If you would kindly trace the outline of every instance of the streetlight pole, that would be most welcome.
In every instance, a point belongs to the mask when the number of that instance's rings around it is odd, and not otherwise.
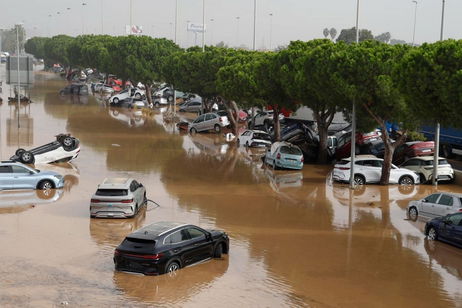
[[[203,53],[205,50],[205,30],[206,32],[205,25],[205,0],[202,0],[202,49]]]
[[[415,46],[415,39],[416,25],[417,9],[418,2],[415,0],[411,1],[415,4],[414,21],[413,31],[412,46]]]
[[[82,36],[84,33],[84,6],[88,5],[87,4],[83,2],[82,4],[81,15],[82,31]]]
[[[432,185],[436,187],[438,183],[438,167],[440,139],[440,123],[438,122],[436,123],[435,134],[435,146],[434,155],[433,170],[432,181]],[[442,0],[442,7],[441,24],[440,37],[440,41],[444,40],[443,39],[444,23],[445,3],[445,0]]]
[[[269,13],[270,19],[270,26],[269,41],[269,50],[272,50],[272,23],[273,13]]]
[[[210,22],[211,36],[210,40],[210,44],[213,45],[213,29],[212,24],[214,21],[213,17],[212,19],[211,17]]]
[[[353,189],[355,188],[355,183],[354,178],[355,173],[354,171],[355,167],[355,163],[356,141],[356,103],[354,98],[352,106],[352,119],[351,146],[351,152],[350,157],[351,161],[350,174],[350,188]],[[358,45],[359,41],[359,18],[360,0],[357,0],[356,23],[356,42]]]
[[[177,43],[177,27],[178,11],[178,0],[175,0],[175,17],[174,24],[175,22],[174,29],[174,41],[176,45]]]
[[[129,33],[131,36],[132,32],[132,0],[130,0],[129,5],[130,5],[129,10],[129,25],[130,23],[129,28],[130,28]]]
[[[254,0],[254,12],[253,29],[253,49],[255,52],[256,48],[256,18],[257,4],[257,0]]]
[[[17,24],[16,26],[17,42],[17,81],[18,85],[17,98],[17,105],[18,113],[17,115],[18,119],[17,124],[18,130],[20,127],[20,122],[19,118],[20,112],[20,87],[21,89],[20,80],[20,67],[19,63],[20,59],[19,55],[20,51],[19,38],[19,28],[20,24]],[[19,134],[19,129],[18,132]]]
[[[100,1],[101,9],[101,35],[105,34],[104,33],[104,28],[103,13],[103,0]]]
[[[239,22],[240,18],[238,15],[236,18],[237,22],[237,26],[236,39],[236,47],[238,47],[239,41]]]

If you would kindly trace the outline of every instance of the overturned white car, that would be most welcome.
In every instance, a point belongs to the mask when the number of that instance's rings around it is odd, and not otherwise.
[[[56,141],[44,145],[33,149],[27,150],[21,148],[17,150],[10,160],[27,164],[42,164],[49,163],[68,162],[77,158],[80,151],[79,140],[67,134],[60,134],[56,136]]]

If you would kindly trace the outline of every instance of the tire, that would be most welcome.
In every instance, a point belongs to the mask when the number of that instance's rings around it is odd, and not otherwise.
[[[217,133],[217,134],[221,132],[221,126],[217,124],[215,124],[214,129],[215,133]]]
[[[21,148],[20,148],[16,150],[15,155],[19,157],[20,157],[23,152],[25,152],[25,149]]]
[[[405,175],[401,177],[398,182],[401,185],[413,185],[414,183],[414,181],[412,177],[408,175]]]
[[[435,228],[434,227],[430,227],[428,231],[428,235],[427,236],[429,240],[433,240],[434,241],[438,239],[438,234]]]
[[[175,271],[180,269],[181,267],[181,266],[178,261],[171,261],[166,265],[165,269],[165,273],[170,273],[175,272]]]
[[[37,187],[38,189],[42,190],[46,190],[54,188],[54,187],[53,183],[49,180],[44,180],[40,182],[39,183]]]
[[[29,151],[25,151],[21,153],[20,157],[20,161],[25,164],[30,164],[34,163],[35,160],[33,154]]]
[[[112,101],[113,104],[118,104],[119,102],[119,100],[116,96]]]
[[[417,220],[418,216],[418,212],[416,208],[417,207],[411,207],[408,212],[409,218],[410,220],[415,221]]]
[[[139,100],[141,99],[141,94],[140,93],[136,93],[135,96],[136,99]]]
[[[354,184],[357,185],[364,185],[366,184],[366,180],[365,180],[364,176],[360,175],[354,175]]]
[[[68,151],[69,150],[73,149],[75,145],[73,138],[66,136],[67,137],[63,138],[61,144],[62,144],[64,149]]]
[[[197,131],[194,127],[190,129],[190,133],[193,135],[197,133]]]
[[[222,243],[219,243],[216,247],[214,251],[214,253],[213,257],[216,258],[221,258],[223,253],[223,247]]]
[[[427,180],[426,180],[424,175],[423,174],[419,174],[419,178],[420,184],[423,184],[427,182]]]

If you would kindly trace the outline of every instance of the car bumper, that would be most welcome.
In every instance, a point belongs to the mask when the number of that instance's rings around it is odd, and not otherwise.
[[[275,162],[276,166],[280,168],[290,169],[301,170],[303,167],[303,163],[301,162],[290,163],[282,161],[276,159]]]
[[[114,256],[114,260],[115,268],[118,271],[131,272],[136,273],[140,273],[146,275],[159,275],[165,272],[165,265],[166,261],[162,262],[158,260],[150,260],[128,256],[123,253],[119,253]]]
[[[90,216],[97,218],[129,218],[136,214],[135,213],[134,208],[135,208],[135,204],[121,206],[119,205],[112,205],[90,204]]]

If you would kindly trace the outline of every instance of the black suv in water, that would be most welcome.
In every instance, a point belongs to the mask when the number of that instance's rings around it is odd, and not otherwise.
[[[227,254],[229,250],[229,239],[227,234],[223,231],[211,230],[205,230],[197,226],[173,222],[157,222],[142,228],[128,235],[124,240],[116,249],[114,255],[114,261],[116,270],[142,273],[146,275],[157,275],[174,271],[205,259],[214,258],[221,258],[221,254]]]

